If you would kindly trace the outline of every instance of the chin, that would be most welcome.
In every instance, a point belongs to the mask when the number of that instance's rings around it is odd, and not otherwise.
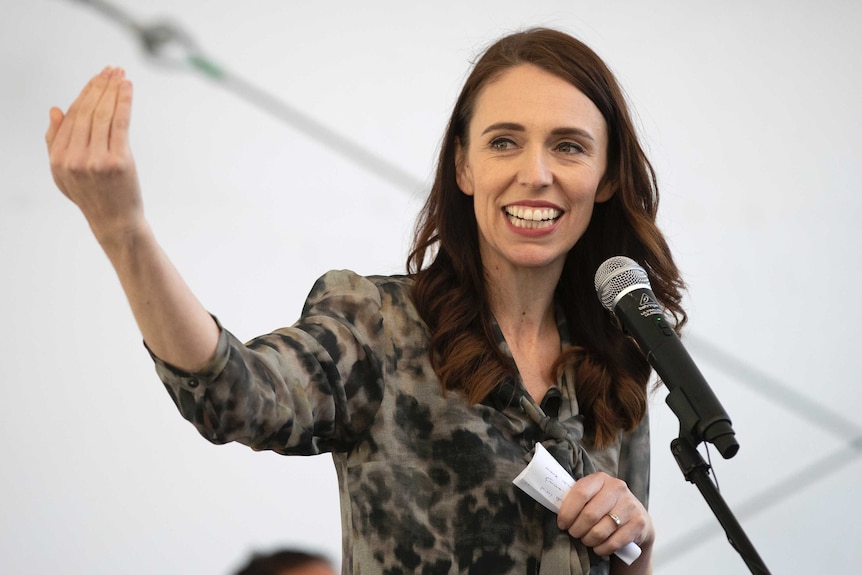
[[[565,255],[556,255],[552,256],[545,254],[523,254],[519,257],[515,257],[510,260],[515,267],[533,270],[541,270],[547,268],[561,268],[565,260]]]

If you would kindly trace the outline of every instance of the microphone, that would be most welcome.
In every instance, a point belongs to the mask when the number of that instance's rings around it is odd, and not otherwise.
[[[624,256],[614,256],[601,264],[595,275],[595,288],[602,305],[615,316],[624,332],[634,340],[647,360],[670,391],[666,401],[679,419],[682,432],[687,432],[698,444],[704,440],[714,444],[721,455],[726,459],[733,457],[739,448],[730,419],[692,359],[683,346],[669,322],[665,319],[662,309],[652,291],[646,271],[633,260]]]

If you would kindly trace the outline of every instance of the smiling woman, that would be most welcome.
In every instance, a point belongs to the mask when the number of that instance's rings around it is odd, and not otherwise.
[[[204,309],[157,243],[143,210],[134,160],[127,144],[133,91],[122,70],[108,68],[92,79],[65,114],[54,107],[46,137],[57,187],[79,207],[118,274],[159,375],[180,412],[212,443],[236,442],[289,455],[331,453],[338,473],[343,525],[343,572],[546,574],[649,573],[655,533],[647,510],[649,453],[646,388],[650,367],[611,322],[591,290],[593,272],[606,257],[623,254],[638,260],[649,273],[655,294],[681,324],[686,318],[679,304],[682,282],[655,220],[658,197],[652,170],[639,145],[617,82],[592,49],[560,31],[537,29],[508,35],[491,46],[475,65],[456,104],[443,141],[435,180],[419,220],[406,275],[363,277],[349,271],[327,272],[313,287],[297,322],[243,344]],[[576,480],[556,516],[512,485],[540,442]],[[609,556],[634,541],[644,552],[630,566]],[[554,427],[537,415],[546,412],[556,421]]]

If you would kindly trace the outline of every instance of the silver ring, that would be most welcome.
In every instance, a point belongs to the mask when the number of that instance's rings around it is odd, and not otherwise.
[[[613,513],[610,512],[606,514],[610,517],[615,524],[618,529],[621,525],[621,521],[619,517]]]

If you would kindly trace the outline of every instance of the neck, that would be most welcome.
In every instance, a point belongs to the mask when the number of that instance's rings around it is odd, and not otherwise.
[[[547,390],[554,382],[553,366],[560,353],[560,340],[554,314],[554,293],[560,274],[549,273],[547,268],[518,269],[519,273],[507,274],[493,273],[494,270],[486,270],[490,306],[510,350],[524,386],[529,394],[539,402]]]
[[[556,330],[554,315],[554,294],[559,278],[559,273],[555,270],[549,270],[545,268],[538,268],[505,272],[499,269],[486,269],[488,295],[491,310],[504,333],[528,340],[538,339],[540,335],[550,329]]]

